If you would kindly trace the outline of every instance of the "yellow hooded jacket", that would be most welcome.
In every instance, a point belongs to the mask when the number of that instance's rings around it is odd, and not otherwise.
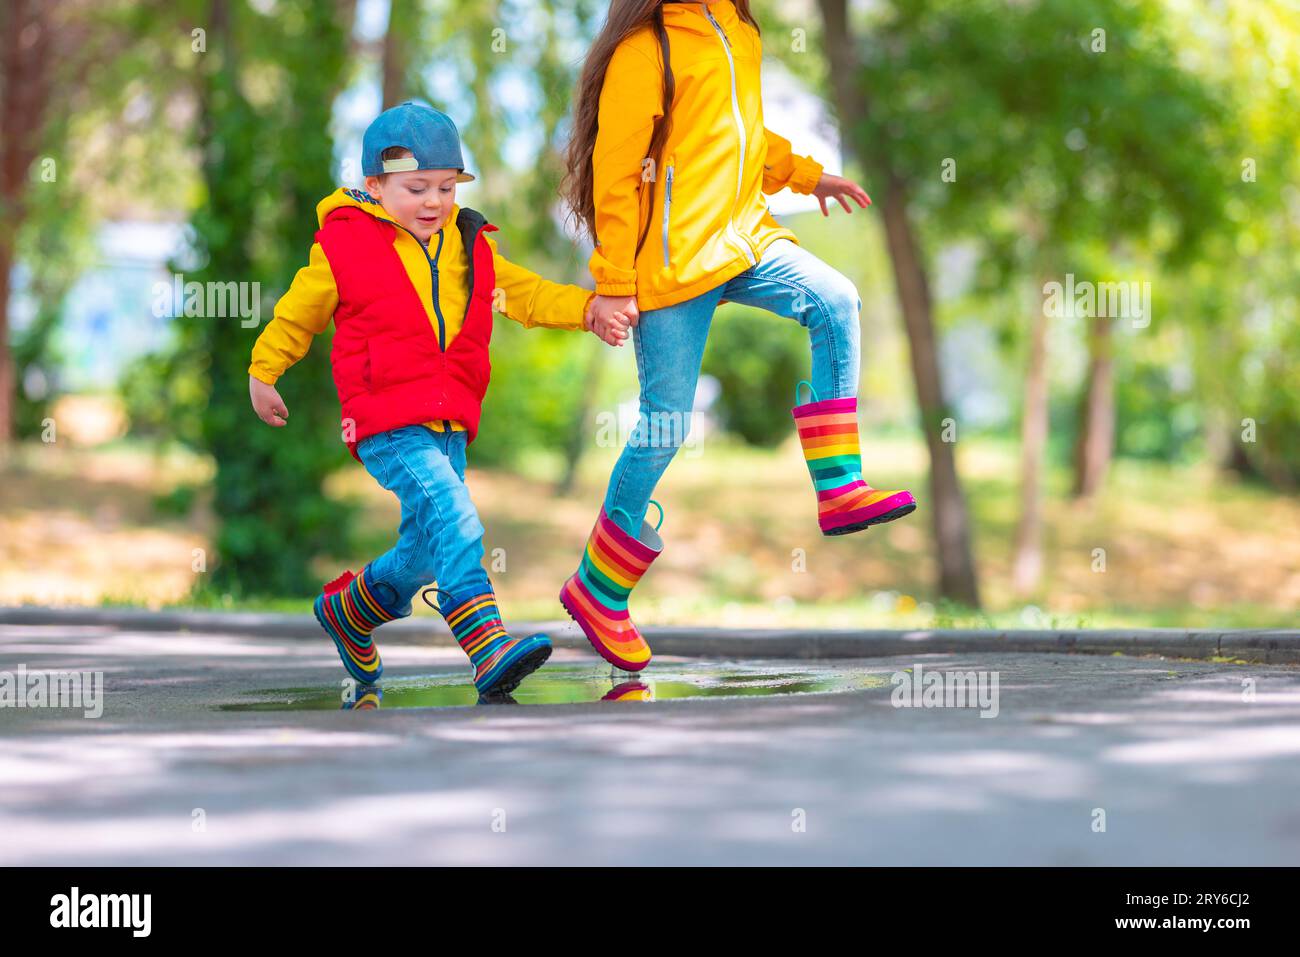
[[[771,243],[781,237],[797,242],[795,234],[772,219],[764,196],[788,186],[797,193],[812,194],[824,168],[810,157],[793,156],[790,142],[764,128],[760,84],[761,42],[757,31],[741,19],[731,0],[710,3],[665,3],[663,13],[675,83],[670,132],[658,171],[647,157],[655,120],[662,115],[663,68],[657,35],[649,25],[621,41],[610,61],[600,97],[593,165],[596,246],[589,263],[598,294],[636,297],[641,310],[662,308],[698,296],[754,266]],[[641,254],[633,256],[647,215],[652,221]]]
[[[288,291],[277,302],[273,317],[254,344],[249,374],[270,385],[307,353],[314,338],[328,327],[338,303],[338,294],[327,257],[318,241],[311,248],[308,265],[298,271]],[[438,233],[433,234],[427,252],[415,237],[402,228],[397,228],[394,243],[408,277],[418,294],[435,331],[439,323],[433,300],[433,278],[429,263],[435,256],[438,275],[438,306],[444,318],[448,345],[459,331],[468,300],[467,278],[468,256],[458,228],[454,228],[461,210],[456,204],[440,232],[443,236],[440,252]],[[498,253],[494,239],[483,235],[493,253],[498,293],[493,296],[499,312],[527,327],[539,326],[582,331],[586,309],[595,294],[576,286],[551,282],[524,268],[514,264]],[[341,206],[355,206],[380,219],[397,222],[362,190],[339,189],[317,204],[318,222],[322,224],[329,212]],[[424,423],[432,429],[443,431],[444,420]],[[453,430],[464,430],[464,424],[448,419]]]

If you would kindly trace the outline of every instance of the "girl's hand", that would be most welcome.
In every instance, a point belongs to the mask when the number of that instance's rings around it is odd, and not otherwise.
[[[635,297],[614,297],[598,295],[593,298],[590,308],[584,318],[585,327],[611,346],[622,346],[627,337],[629,328],[636,325],[639,318]]]
[[[250,374],[249,381],[250,397],[257,416],[269,425],[281,427],[287,424],[287,408],[275,387],[260,380]]]
[[[833,198],[839,201],[847,213],[851,213],[852,209],[844,197],[848,196],[856,201],[861,208],[871,205],[871,199],[863,188],[851,180],[839,176],[823,173],[812,194],[818,197],[824,217],[830,215],[826,200]]]
[[[628,321],[620,312],[607,317],[595,315],[588,313],[586,328],[611,346],[621,346],[627,337]]]

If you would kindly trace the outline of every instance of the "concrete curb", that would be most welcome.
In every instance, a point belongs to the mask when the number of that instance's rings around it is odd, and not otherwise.
[[[728,629],[680,627],[643,627],[643,632],[657,654],[693,657],[828,659],[944,653],[998,652],[1038,652],[1149,655],[1204,659],[1219,657],[1265,664],[1300,664],[1300,630],[1226,630],[1143,629],[1121,630],[900,630]],[[155,612],[143,609],[18,607],[0,607],[0,625],[57,626],[95,626],[123,630],[203,632],[311,640],[321,636],[320,626],[311,615],[170,611]],[[386,642],[452,644],[450,632],[439,618],[422,616],[391,622],[383,627]],[[570,621],[510,622],[511,631],[520,634],[547,630],[557,648],[589,649],[590,645]]]

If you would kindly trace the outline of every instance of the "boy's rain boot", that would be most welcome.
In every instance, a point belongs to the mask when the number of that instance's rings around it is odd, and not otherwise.
[[[315,617],[334,641],[345,668],[354,679],[363,684],[374,684],[382,676],[382,661],[371,634],[377,626],[398,617],[379,602],[368,564],[358,576],[348,570],[324,587],[323,592],[314,602]]]
[[[505,698],[529,675],[543,664],[551,655],[552,645],[548,636],[540,633],[517,639],[510,637],[503,625],[494,593],[490,588],[477,594],[456,596],[437,588],[426,589],[422,594],[426,602],[444,617],[458,643],[468,656],[474,669],[473,681],[481,698]],[[428,596],[435,592],[439,600],[436,605]]]
[[[880,491],[873,488],[862,479],[857,416],[857,398],[851,397],[817,401],[811,382],[801,381],[796,387],[796,404],[792,412],[818,501],[818,521],[824,535],[842,535],[900,518],[916,510],[916,501],[907,490]],[[807,385],[813,401],[799,405],[799,385]]]
[[[652,651],[630,618],[627,605],[628,595],[654,560],[661,554],[663,546],[658,530],[663,521],[663,511],[658,502],[650,501],[660,512],[659,524],[653,527],[643,520],[639,538],[631,537],[607,514],[603,505],[590,536],[579,568],[563,585],[559,595],[561,604],[582,630],[597,652],[613,665],[628,671],[639,671],[649,663]]]

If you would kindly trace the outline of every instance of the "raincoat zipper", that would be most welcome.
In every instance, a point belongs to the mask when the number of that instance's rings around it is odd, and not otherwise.
[[[743,170],[746,151],[746,138],[743,120],[740,112],[736,84],[736,72],[730,44],[725,32],[710,11],[707,4],[701,4],[701,9],[721,39],[727,56],[730,73],[733,116],[739,137],[739,151],[736,193],[732,213],[734,218],[735,204],[740,200],[743,182]],[[737,230],[733,218],[729,218],[728,225],[739,240],[752,266],[757,263],[750,243]]]
[[[670,265],[669,241],[669,229],[672,189],[674,173],[674,167],[671,165],[667,167],[662,236],[664,266]]]
[[[445,235],[441,228],[438,233],[439,240],[437,249],[432,257],[428,253],[427,246],[416,237],[414,233],[400,224],[394,223],[410,234],[424,254],[429,265],[431,278],[431,296],[434,312],[438,322],[438,338],[440,349],[444,354],[446,350],[446,338],[445,320],[441,310],[439,298],[439,273],[437,264],[444,244]],[[443,419],[444,429],[451,432],[451,424],[449,420]]]

